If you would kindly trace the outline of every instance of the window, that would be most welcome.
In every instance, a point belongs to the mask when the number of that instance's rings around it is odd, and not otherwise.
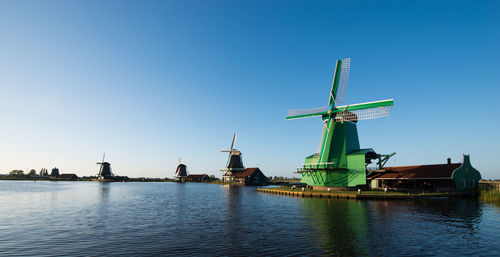
[[[474,181],[472,178],[470,181],[470,187],[473,188],[474,188]]]
[[[461,179],[461,183],[460,183],[462,188],[465,188],[465,180],[463,179]]]

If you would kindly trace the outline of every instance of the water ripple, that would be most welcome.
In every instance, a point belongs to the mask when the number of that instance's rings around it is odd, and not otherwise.
[[[365,256],[369,255],[380,256],[494,256],[499,254],[495,246],[500,237],[500,208],[494,205],[483,204],[473,199],[440,199],[421,201],[368,201],[316,199],[289,197],[257,193],[255,188],[186,183],[123,183],[0,181],[0,256],[156,256],[160,255],[189,256]]]

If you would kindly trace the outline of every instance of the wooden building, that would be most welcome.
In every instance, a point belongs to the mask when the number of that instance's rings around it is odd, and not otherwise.
[[[181,163],[181,159],[179,157],[179,164],[176,169],[174,178],[175,178],[177,182],[183,182],[187,176],[187,167],[186,165]]]
[[[59,175],[58,179],[63,180],[77,180],[78,178],[79,177],[75,174],[60,174],[60,177]]]
[[[447,163],[443,164],[407,166],[390,167],[370,173],[367,177],[367,181],[372,189],[383,188],[402,190],[419,190],[437,192],[465,192],[476,191],[478,188],[478,183],[481,178],[480,172],[473,168],[470,163],[470,159],[469,155],[464,155],[463,163],[451,163],[451,159],[448,159]]]
[[[256,186],[261,185],[265,185],[269,183],[269,180],[258,167],[254,167],[252,168],[247,168],[243,170],[238,172],[234,172],[233,175],[232,182],[247,185],[251,185]]]
[[[207,181],[211,178],[206,174],[190,174],[185,177],[184,176],[184,181],[200,182]]]

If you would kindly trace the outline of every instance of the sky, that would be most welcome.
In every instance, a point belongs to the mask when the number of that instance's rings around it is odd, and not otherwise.
[[[288,109],[321,107],[327,105],[336,59],[351,58],[351,69],[345,104],[350,104],[394,98],[395,104],[389,117],[358,122],[358,130],[361,148],[372,148],[380,154],[398,152],[387,164],[391,166],[444,163],[449,156],[453,162],[462,162],[462,154],[471,154],[471,164],[482,173],[483,178],[500,178],[497,159],[500,152],[499,119],[500,75],[500,22],[498,1],[193,1],[45,1],[3,0],[0,6],[0,172],[58,167],[62,173],[75,173],[80,176],[96,175],[104,152],[115,174],[133,177],[173,177],[179,157],[191,172],[220,176],[228,156],[220,150],[230,147],[233,133],[239,134],[234,147],[242,151],[245,167],[258,167],[268,176],[300,176],[293,173],[318,146],[323,125],[319,117],[285,121]]]

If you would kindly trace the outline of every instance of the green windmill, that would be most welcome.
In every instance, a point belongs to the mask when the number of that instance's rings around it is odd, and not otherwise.
[[[345,91],[348,82],[350,67],[350,58],[341,60],[337,59],[328,106],[320,108],[303,110],[289,110],[286,119],[291,119],[320,116],[325,124],[319,152],[307,157],[303,166],[297,169],[297,173],[302,174],[302,182],[312,186],[317,189],[325,189],[325,187],[353,187],[366,184],[366,166],[374,159],[379,159],[379,165],[392,155],[386,155],[384,160],[371,149],[360,149],[356,123],[360,120],[371,119],[389,116],[393,103],[393,99],[371,102],[349,105],[342,105]]]

